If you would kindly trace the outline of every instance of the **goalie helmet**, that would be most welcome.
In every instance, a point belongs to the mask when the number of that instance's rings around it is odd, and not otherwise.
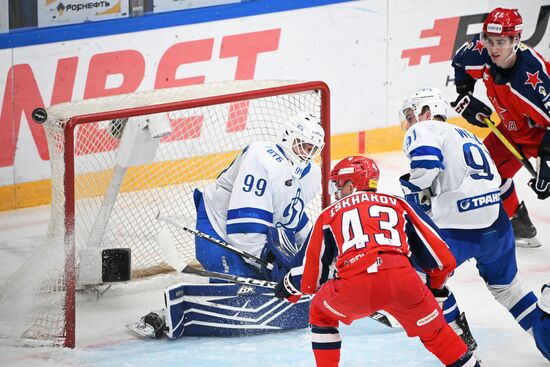
[[[377,164],[370,158],[362,156],[351,156],[343,159],[335,165],[330,174],[331,193],[340,192],[346,183],[346,182],[351,181],[356,191],[377,191],[377,187],[380,174]],[[336,197],[342,197],[341,194]]]
[[[517,37],[520,37],[523,26],[522,18],[517,9],[508,9],[499,7],[490,12],[487,16],[483,24],[482,33],[482,37],[490,35]]]
[[[429,87],[420,89],[407,99],[404,102],[400,112],[401,126],[403,127],[406,123],[412,112],[417,121],[419,121],[418,116],[422,114],[424,107],[428,107],[433,117],[434,116],[439,116],[443,121],[447,121],[447,109],[448,105],[441,92],[435,88]]]
[[[293,175],[296,177],[301,177],[303,171],[311,161],[319,155],[324,145],[324,131],[320,123],[319,118],[312,114],[307,112],[302,112],[291,117],[288,121],[284,123],[279,139],[278,143],[284,151],[286,156],[293,166]]]

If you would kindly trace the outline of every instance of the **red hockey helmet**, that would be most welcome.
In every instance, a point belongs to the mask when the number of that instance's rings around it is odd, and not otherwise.
[[[523,26],[522,18],[517,9],[508,9],[499,7],[490,12],[487,16],[483,24],[482,32],[485,36],[492,35],[498,35],[515,37],[516,36],[520,37]]]
[[[351,180],[355,188],[360,191],[364,190],[365,191],[369,190],[376,191],[380,173],[377,165],[371,158],[360,156],[351,156],[343,159],[335,165],[330,174],[330,181],[336,186],[335,189],[340,190],[348,180]]]

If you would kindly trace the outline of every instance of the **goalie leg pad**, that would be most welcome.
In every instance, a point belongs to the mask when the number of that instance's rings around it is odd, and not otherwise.
[[[165,292],[167,334],[169,338],[177,338],[183,336],[224,336],[228,337],[260,334],[304,328],[308,327],[309,299],[303,299],[295,304],[289,303],[274,297],[273,289],[259,286],[220,283],[216,284],[201,285],[186,283],[180,283],[167,288]]]
[[[535,311],[532,331],[537,347],[546,359],[550,360],[550,281],[548,284],[544,285],[541,291],[541,296]]]

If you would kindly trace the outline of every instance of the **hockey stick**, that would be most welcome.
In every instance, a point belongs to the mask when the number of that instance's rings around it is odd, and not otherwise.
[[[488,118],[484,118],[483,120],[497,137],[505,146],[520,162],[528,171],[534,179],[537,175],[532,165],[519,151],[497,128],[495,124],[492,120]]]
[[[162,256],[166,263],[179,272],[189,274],[205,277],[225,280],[233,283],[253,285],[274,288],[276,283],[263,280],[244,277],[223,273],[213,272],[194,268],[185,262],[178,254],[175,243],[168,229],[164,228],[159,232],[158,241]]]
[[[202,232],[197,230],[193,228],[188,227],[181,223],[169,217],[163,215],[159,212],[157,215],[157,219],[164,222],[179,228],[198,237],[202,238],[211,242],[234,253],[235,253],[261,267],[265,267],[269,270],[273,270],[273,264],[263,260],[244,251],[238,249],[224,241],[222,241]]]
[[[277,283],[263,280],[245,277],[237,276],[229,274],[208,271],[194,268],[187,264],[178,254],[174,240],[168,229],[162,228],[158,236],[158,241],[162,256],[166,262],[168,264],[177,271],[182,273],[191,274],[199,276],[224,280],[234,283],[261,286],[274,289]],[[398,321],[391,317],[377,311],[368,317],[388,327],[393,328],[401,327]],[[306,295],[302,298],[310,298],[310,296]]]

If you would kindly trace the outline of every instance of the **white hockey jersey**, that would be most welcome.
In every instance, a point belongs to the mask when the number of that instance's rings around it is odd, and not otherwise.
[[[304,210],[307,205],[319,192],[321,180],[321,169],[313,163],[308,166],[300,178],[293,177],[291,166],[280,147],[270,142],[254,142],[244,149],[235,159],[218,177],[215,182],[208,185],[204,191],[204,200],[206,212],[213,227],[219,235],[232,245],[255,256],[259,256],[266,242],[267,229],[271,226],[282,227],[294,233],[298,246],[303,243],[312,225]]]
[[[475,229],[488,227],[496,220],[499,214],[500,194],[499,187],[501,180],[496,167],[485,146],[475,135],[462,128],[445,122],[428,120],[415,123],[406,133],[403,145],[404,150],[410,160],[411,175],[409,183],[414,191],[420,191],[427,188],[431,190],[432,219],[441,228],[452,228]]]

